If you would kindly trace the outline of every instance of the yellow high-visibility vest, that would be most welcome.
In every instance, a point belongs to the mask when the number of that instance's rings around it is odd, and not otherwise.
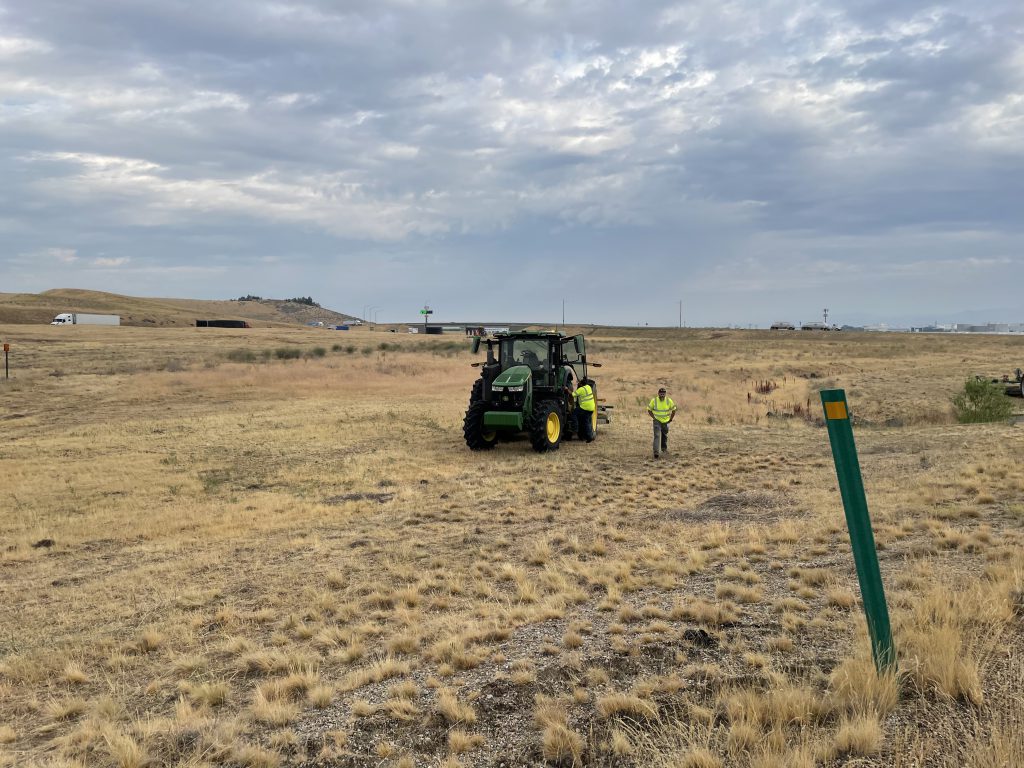
[[[595,399],[593,390],[590,385],[583,385],[575,390],[574,395],[580,408],[585,411],[595,411]]]
[[[677,407],[673,400],[669,397],[662,399],[655,397],[650,402],[648,408],[654,415],[654,418],[660,422],[667,423],[670,419],[672,415],[677,409]]]

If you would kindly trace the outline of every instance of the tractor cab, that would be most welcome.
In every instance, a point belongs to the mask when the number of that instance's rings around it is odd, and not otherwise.
[[[530,369],[533,386],[544,388],[559,388],[570,385],[586,374],[583,336],[564,337],[554,334],[521,333],[498,337],[498,370],[502,373],[518,366],[525,366]]]

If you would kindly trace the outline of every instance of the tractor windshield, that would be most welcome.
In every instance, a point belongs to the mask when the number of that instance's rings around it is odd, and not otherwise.
[[[545,372],[549,370],[550,366],[548,351],[548,344],[546,339],[513,338],[501,341],[500,357],[502,370],[518,365],[526,365],[536,372]]]

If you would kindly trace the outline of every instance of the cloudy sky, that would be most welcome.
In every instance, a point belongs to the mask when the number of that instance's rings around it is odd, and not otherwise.
[[[82,287],[138,295],[208,298],[312,296],[325,306],[356,314],[375,304],[378,321],[406,321],[427,301],[441,320],[560,320],[563,299],[568,322],[677,324],[708,325],[817,321],[828,306],[831,321],[1024,320],[1024,3],[978,2],[703,0],[681,3],[515,0],[294,0],[0,0],[0,292]]]

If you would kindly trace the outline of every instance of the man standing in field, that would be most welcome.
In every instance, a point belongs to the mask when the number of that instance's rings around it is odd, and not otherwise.
[[[576,405],[577,435],[588,443],[594,441],[593,422],[593,415],[596,407],[595,398],[592,382],[589,378],[584,378],[577,389],[573,393]]]
[[[656,397],[651,400],[648,406],[648,411],[652,418],[653,430],[653,459],[658,459],[662,452],[667,453],[669,425],[676,415],[677,407],[673,400],[667,396],[667,389],[661,386]]]

